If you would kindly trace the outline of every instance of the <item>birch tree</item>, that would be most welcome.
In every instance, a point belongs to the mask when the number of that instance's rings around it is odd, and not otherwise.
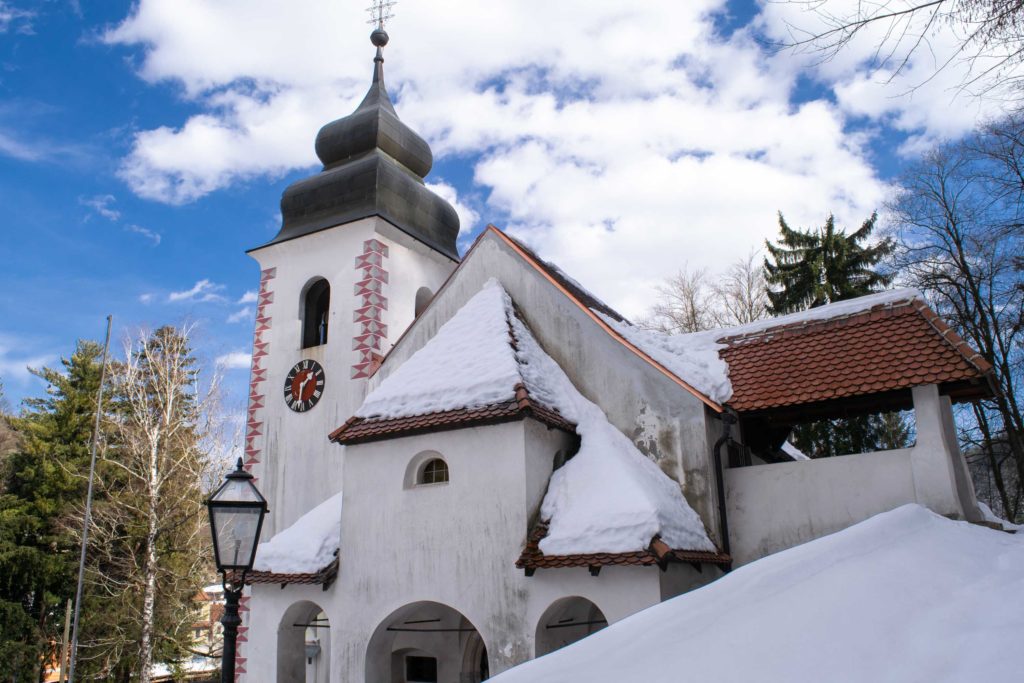
[[[185,659],[191,645],[191,627],[196,611],[192,600],[211,573],[203,504],[203,485],[213,464],[211,436],[216,433],[216,380],[205,392],[200,392],[199,369],[189,345],[189,329],[162,327],[151,333],[141,333],[125,342],[124,361],[112,365],[112,400],[107,443],[102,456],[88,572],[90,601],[85,607],[81,661],[96,679],[149,682],[154,661],[173,663]]]

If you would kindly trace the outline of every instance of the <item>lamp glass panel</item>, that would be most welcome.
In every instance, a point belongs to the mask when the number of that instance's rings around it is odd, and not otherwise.
[[[252,556],[258,525],[262,510],[256,507],[250,508],[231,507],[233,508],[213,508],[211,519],[217,541],[218,563],[224,569],[239,569],[248,568]]]
[[[262,502],[262,498],[249,479],[228,479],[223,486],[212,498],[213,502],[229,501],[236,502]]]

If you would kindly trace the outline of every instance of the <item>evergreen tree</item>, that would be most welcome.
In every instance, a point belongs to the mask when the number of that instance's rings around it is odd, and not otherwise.
[[[894,245],[889,239],[870,246],[862,245],[869,239],[877,221],[877,213],[873,213],[858,230],[849,235],[835,228],[833,215],[829,214],[823,227],[816,230],[793,230],[779,212],[780,237],[778,245],[766,240],[768,252],[764,264],[771,314],[778,315],[794,312],[871,293],[889,284],[893,277],[873,270],[882,259],[893,251]]]
[[[778,245],[766,240],[768,254],[764,262],[765,281],[768,285],[769,309],[773,315],[791,313],[872,293],[891,283],[892,276],[875,270],[882,259],[893,252],[894,244],[888,239],[866,246],[877,222],[877,213],[873,213],[858,230],[849,235],[836,227],[831,213],[822,228],[807,230],[792,229],[779,212],[780,237]],[[795,427],[790,440],[811,458],[903,447],[909,439],[908,431],[898,415],[881,416],[875,415],[825,420]]]
[[[100,371],[100,347],[92,342],[80,341],[73,356],[62,360],[63,370],[47,368],[31,371],[49,384],[44,397],[25,400],[26,409],[20,418],[1,418],[16,430],[19,444],[5,456],[0,485],[0,670],[22,681],[38,680],[43,660],[52,655],[52,643],[59,641],[63,610],[58,608],[74,593],[78,552],[73,540],[64,531],[63,523],[75,503],[85,497],[84,473],[88,469],[90,443]]]

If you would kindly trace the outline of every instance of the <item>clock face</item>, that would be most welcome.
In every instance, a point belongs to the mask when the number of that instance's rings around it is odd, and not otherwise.
[[[325,380],[325,374],[321,365],[314,360],[303,360],[298,363],[289,371],[284,384],[284,398],[289,408],[296,412],[304,412],[313,408],[321,398],[324,390]]]

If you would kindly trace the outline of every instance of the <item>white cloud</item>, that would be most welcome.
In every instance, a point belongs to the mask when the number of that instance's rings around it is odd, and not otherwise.
[[[254,313],[253,308],[246,306],[227,317],[226,322],[231,324],[249,321],[252,317]]]
[[[34,12],[17,8],[6,2],[0,0],[0,34],[7,33],[13,29],[19,33],[29,35],[35,33],[31,21],[35,16]]]
[[[928,145],[963,134],[980,120],[1004,113],[1018,98],[1005,99],[1006,87],[976,98],[991,82],[984,73],[991,68],[1015,89],[1024,71],[1019,65],[1005,70],[997,68],[998,56],[978,56],[978,46],[967,40],[965,31],[973,31],[975,27],[962,27],[940,16],[954,6],[949,3],[902,16],[894,23],[881,21],[866,25],[834,56],[814,51],[810,44],[790,55],[812,75],[832,89],[842,110],[849,115],[865,117],[924,138]],[[857,0],[828,0],[818,3],[765,3],[758,24],[772,38],[783,43],[822,32],[861,11],[885,13],[921,4],[904,0],[887,4],[862,3]],[[940,15],[939,21],[928,23],[932,10]]]
[[[142,293],[138,298],[141,304],[147,305],[151,303],[154,297],[153,293]]]
[[[43,151],[39,146],[25,141],[20,140],[16,137],[10,134],[0,130],[0,154],[22,161],[39,161],[45,158]]]
[[[966,103],[938,106],[937,95],[902,101],[865,79],[856,59],[821,66],[814,73],[828,86],[834,85],[836,100],[795,101],[798,72],[812,67],[788,54],[767,56],[745,29],[727,38],[716,33],[711,14],[724,9],[725,0],[656,1],[632,4],[609,0],[501,0],[478,4],[437,0],[403,4],[389,28],[393,40],[386,50],[387,81],[401,117],[430,141],[436,157],[471,164],[474,172],[471,189],[431,178],[431,187],[454,204],[465,228],[486,221],[503,223],[629,316],[646,309],[654,284],[686,262],[717,269],[775,234],[778,209],[797,225],[820,224],[831,210],[843,224],[857,225],[879,206],[887,190],[871,165],[866,133],[850,134],[852,117],[933,136],[966,129],[978,114]],[[321,124],[350,112],[368,87],[372,53],[360,8],[325,0],[140,0],[128,18],[105,36],[108,43],[140,46],[140,75],[149,81],[178,83],[202,113],[137,135],[120,173],[138,195],[179,204],[253,176],[278,176],[296,168],[316,167],[312,141]],[[779,25],[777,3],[766,3],[761,27]]]
[[[115,223],[121,219],[121,212],[112,207],[116,202],[116,198],[112,195],[106,194],[89,197],[80,197],[78,201],[80,205],[90,208],[95,214]]]
[[[21,338],[6,334],[0,333],[0,382],[8,386],[15,384],[23,385],[33,378],[28,368],[39,368],[52,365],[58,360],[58,356],[54,354],[38,353],[33,350],[38,349],[38,344]],[[34,349],[28,353],[26,349]]]
[[[161,242],[162,236],[158,233],[147,228],[134,224],[125,225],[125,230],[138,234],[139,234],[148,239],[153,243],[153,246],[158,246]]]
[[[224,297],[218,293],[224,289],[224,285],[214,283],[207,279],[203,279],[196,282],[192,288],[184,291],[172,292],[168,295],[168,302],[180,302],[184,301],[199,302],[220,302],[224,301]]]
[[[258,300],[258,293],[254,290],[248,290],[238,299],[237,304],[242,305],[252,303],[256,303]]]
[[[248,369],[251,364],[251,353],[244,351],[235,351],[218,356],[215,361],[216,365],[224,370],[241,369]]]
[[[457,189],[451,185],[443,181],[429,182],[425,184],[429,189],[444,199],[454,208],[460,219],[460,236],[468,234],[476,227],[480,217],[477,211],[460,199]]]

